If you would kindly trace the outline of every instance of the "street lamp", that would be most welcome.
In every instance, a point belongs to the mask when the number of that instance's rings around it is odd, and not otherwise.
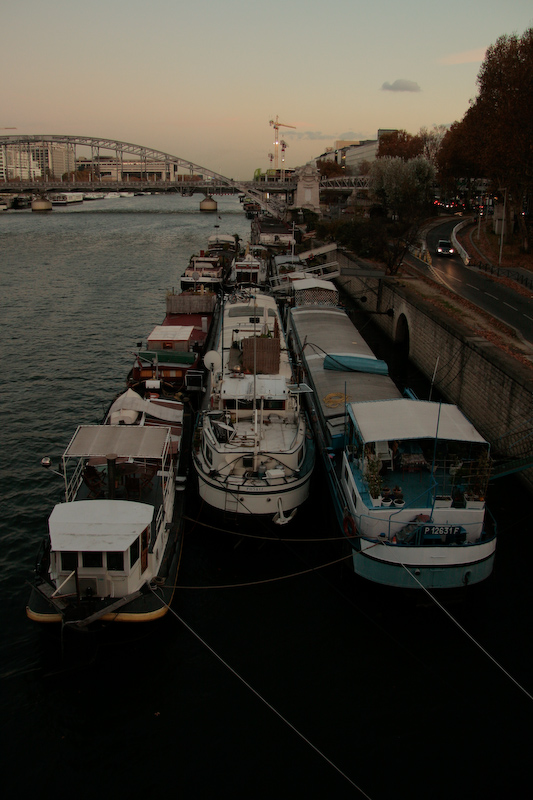
[[[506,204],[507,190],[505,187],[504,192],[504,199],[503,216],[501,222],[501,235],[500,246],[498,267],[501,268],[502,253],[503,245],[504,229],[506,218]]]

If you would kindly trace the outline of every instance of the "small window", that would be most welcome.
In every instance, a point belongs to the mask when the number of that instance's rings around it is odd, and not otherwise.
[[[124,552],[107,552],[107,569],[110,571],[124,571]]]
[[[85,568],[101,568],[103,565],[103,556],[101,552],[82,552],[82,566]]]
[[[210,447],[206,444],[205,447],[205,457],[207,462],[211,467],[213,463],[213,461],[212,452]]]
[[[139,558],[140,551],[139,540],[140,539],[136,539],[131,546],[130,551],[130,568],[132,568]]]
[[[62,571],[67,571],[71,572],[78,567],[78,552],[68,552],[64,551],[66,552],[61,552],[61,567]]]

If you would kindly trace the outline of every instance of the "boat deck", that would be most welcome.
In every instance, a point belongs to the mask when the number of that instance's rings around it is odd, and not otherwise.
[[[313,402],[332,441],[344,433],[346,413],[345,402],[358,402],[373,401],[378,397],[383,400],[401,398],[401,393],[389,378],[381,374],[357,371],[325,369],[324,364],[327,355],[333,360],[336,355],[366,358],[371,363],[379,363],[359,332],[354,327],[343,310],[333,307],[326,307],[322,309],[301,307],[293,310],[292,315],[294,329],[297,333],[304,362],[314,387]]]
[[[434,494],[441,499],[442,504],[452,508],[452,497],[456,494],[457,488],[453,477],[445,466],[437,466],[433,472],[428,462],[425,466],[404,468],[400,465],[391,467],[383,465],[380,474],[382,482],[381,496],[385,502],[388,497],[394,504],[394,500],[403,500],[406,507],[420,508],[432,506]],[[362,479],[358,463],[354,460],[352,464],[352,473],[359,490],[362,494],[367,492],[367,488]],[[340,477],[340,465],[341,457],[340,453],[334,455],[335,465]],[[454,507],[464,507],[464,501],[458,500],[453,503]]]

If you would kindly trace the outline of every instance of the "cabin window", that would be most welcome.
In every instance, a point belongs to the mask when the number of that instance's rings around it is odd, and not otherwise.
[[[173,348],[173,343],[171,342],[166,341],[164,342],[163,343],[163,349],[166,350],[172,350]]]
[[[130,548],[130,568],[132,568],[135,564],[139,558],[140,552],[139,539],[137,538],[133,543]]]
[[[212,452],[210,447],[206,444],[204,448],[204,452],[206,461],[211,467],[213,463],[213,461]]]
[[[78,564],[78,552],[66,552],[61,552],[61,567],[62,571],[67,571],[71,572],[77,568]]]
[[[82,553],[82,566],[85,568],[101,568],[103,565],[103,556],[102,552],[97,552],[87,551]]]
[[[124,552],[107,552],[107,569],[110,571],[124,571]]]
[[[262,407],[266,410],[283,410],[285,407],[285,400],[265,400]]]

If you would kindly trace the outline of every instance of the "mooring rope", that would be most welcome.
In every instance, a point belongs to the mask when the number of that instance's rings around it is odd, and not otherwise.
[[[470,640],[474,644],[478,647],[485,656],[489,658],[498,669],[515,684],[517,688],[521,690],[530,700],[533,700],[533,696],[478,642],[450,613],[418,579],[408,568],[403,562],[401,565],[426,593],[431,599],[448,617]]]
[[[225,528],[209,524],[184,514],[181,518],[200,526],[213,530],[245,538],[268,541],[285,542],[332,542],[344,540],[345,536],[333,537],[309,538],[291,538],[283,536],[270,536],[253,534]]]
[[[285,717],[249,683],[226,661],[181,617],[166,603],[158,597],[159,600],[164,603],[170,613],[229,671],[250,691],[285,724],[295,733],[312,749],[322,758],[340,775],[364,797],[368,800],[372,800],[368,794],[360,787],[316,746]]]
[[[297,572],[293,573],[260,580],[240,583],[215,585],[192,585],[176,584],[173,586],[165,584],[165,588],[198,590],[205,589],[216,589],[237,588],[255,586],[277,582],[311,573],[342,562],[352,558],[352,554],[350,554],[326,563]]]

